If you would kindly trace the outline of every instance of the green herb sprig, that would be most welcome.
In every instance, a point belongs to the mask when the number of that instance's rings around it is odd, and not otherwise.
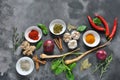
[[[13,51],[17,51],[16,50],[20,44],[21,44],[24,39],[24,33],[22,31],[22,35],[21,38],[19,33],[17,33],[17,28],[15,27],[13,27],[13,34],[12,38],[13,46]]]
[[[65,72],[66,76],[67,79],[70,80],[75,80],[75,79],[74,75],[72,71],[76,65],[76,63],[73,63],[68,65],[67,66],[64,62],[65,55],[62,59],[58,59],[53,61],[51,66],[51,70],[57,75],[61,74],[61,73]]]
[[[113,59],[112,54],[111,55],[107,57],[105,61],[101,62],[97,65],[95,70],[93,71],[96,72],[98,70],[100,70],[100,77],[101,79],[103,75],[107,70],[110,64]]]

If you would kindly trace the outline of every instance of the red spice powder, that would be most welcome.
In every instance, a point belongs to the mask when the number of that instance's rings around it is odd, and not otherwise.
[[[29,38],[34,40],[38,40],[39,39],[39,35],[38,37],[39,34],[38,31],[34,30],[30,30],[32,31],[29,33]]]

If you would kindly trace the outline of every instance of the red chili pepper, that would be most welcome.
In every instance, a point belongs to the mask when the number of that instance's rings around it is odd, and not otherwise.
[[[110,33],[109,39],[112,39],[116,32],[118,22],[118,18],[115,18],[114,21],[114,23],[111,34]]]
[[[87,16],[88,19],[90,23],[93,28],[99,31],[105,31],[105,28],[102,27],[95,24],[90,16]]]
[[[98,15],[95,16],[98,17],[102,22],[105,27],[106,30],[105,35],[106,33],[106,37],[108,37],[110,33],[109,27],[107,22],[102,16]]]

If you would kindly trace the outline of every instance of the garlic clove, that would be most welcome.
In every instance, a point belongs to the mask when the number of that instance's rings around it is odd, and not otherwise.
[[[75,40],[70,40],[68,43],[69,50],[70,49],[75,49],[77,46],[77,41]]]
[[[78,40],[80,37],[80,33],[79,32],[74,30],[73,32],[72,30],[71,36],[74,40]]]
[[[69,42],[71,39],[71,34],[70,33],[66,33],[63,35],[63,39],[65,42]]]

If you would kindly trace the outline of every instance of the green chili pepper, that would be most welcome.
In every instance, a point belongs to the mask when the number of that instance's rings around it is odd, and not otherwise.
[[[37,50],[43,45],[43,41],[39,41],[36,46],[36,50]]]
[[[48,34],[48,31],[47,30],[43,30],[43,34],[46,35]]]
[[[44,35],[47,35],[48,34],[48,30],[46,26],[43,24],[38,24],[37,26],[41,29]]]

